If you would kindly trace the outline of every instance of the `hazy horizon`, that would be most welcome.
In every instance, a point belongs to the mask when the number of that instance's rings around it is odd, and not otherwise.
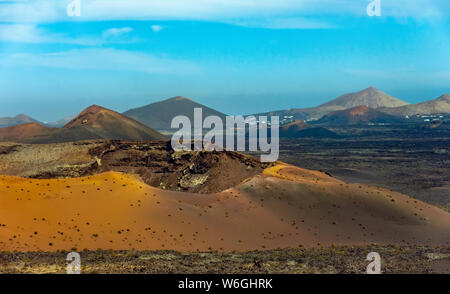
[[[449,14],[450,3],[441,0],[425,1],[382,1],[381,17],[366,16],[367,0],[349,1],[275,0],[217,1],[128,1],[125,8],[116,1],[102,1],[81,0],[81,16],[67,17],[66,6],[70,1],[38,1],[0,2],[0,99],[2,103],[0,117],[23,113],[41,121],[53,121],[76,114],[89,105],[96,104],[121,112],[175,96],[184,96],[228,114],[245,114],[290,108],[314,107],[346,93],[359,91],[372,85],[385,93],[410,103],[415,103],[433,99],[450,92]]]

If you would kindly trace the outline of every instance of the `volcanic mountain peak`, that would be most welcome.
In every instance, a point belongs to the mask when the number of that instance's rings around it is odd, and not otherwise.
[[[174,96],[176,97],[169,98],[164,101],[189,101],[194,102],[194,101],[188,98],[181,96]]]
[[[35,123],[15,128],[10,127],[5,130],[0,131],[0,141],[8,141],[34,143],[49,143],[72,142],[84,140],[102,139],[129,140],[138,141],[167,140],[167,137],[144,125],[124,115],[97,105],[92,105],[84,110],[75,118],[68,123],[62,128],[48,128]]]
[[[94,114],[103,111],[108,111],[115,112],[113,111],[98,105],[94,104],[86,108],[79,113],[79,115],[90,114],[88,113]]]
[[[372,86],[368,88],[358,92],[353,93],[345,94],[327,103],[321,105],[318,107],[340,106],[348,109],[354,107],[363,105],[374,109],[382,107],[396,107],[405,105],[409,104],[396,98],[390,96],[386,94]]]
[[[93,104],[95,105],[92,105],[88,107],[79,114],[90,113],[97,113],[101,111],[112,111],[110,110],[109,110],[101,106],[97,105]]]
[[[203,112],[203,117],[214,115],[224,118],[226,115],[220,112],[189,99],[181,96],[177,96],[165,100],[156,102],[145,106],[129,110],[123,113],[123,114],[132,118],[142,123],[147,126],[159,131],[166,132],[171,132],[175,131],[171,127],[171,123],[173,118],[179,115],[183,115],[193,120],[194,112],[194,108],[201,108]]]
[[[377,93],[375,94],[384,93],[382,92],[375,87],[373,86],[371,86],[361,91],[363,93]]]
[[[19,120],[26,121],[34,122],[35,120],[32,118],[24,114],[19,114],[14,117],[14,118]]]
[[[100,106],[96,105],[92,105],[82,111],[79,115],[64,126],[64,128],[68,128],[81,125],[91,124],[98,120],[101,115],[104,114],[115,116],[118,118],[122,117],[126,119],[126,117],[116,112]]]
[[[437,99],[437,100],[442,101],[449,102],[450,104],[450,95],[448,94],[444,94]]]
[[[371,86],[358,92],[355,93],[358,94],[362,96],[370,96],[383,95],[387,95],[378,89],[373,86]]]
[[[258,114],[256,115],[269,115],[288,116],[292,116],[296,119],[301,120],[307,120],[307,121],[319,119],[328,114],[334,111],[343,110],[359,106],[366,106],[373,109],[382,108],[398,107],[408,105],[410,104],[390,96],[384,93],[372,86],[371,86],[361,91],[342,95],[335,99],[328,102],[312,108],[299,108],[274,111]]]
[[[92,105],[81,112],[78,116],[63,127],[63,129],[70,132],[65,134],[69,139],[74,138],[78,140],[95,139],[99,138],[110,139],[145,140],[166,140],[167,138],[161,134],[131,118],[119,113],[97,105]]]

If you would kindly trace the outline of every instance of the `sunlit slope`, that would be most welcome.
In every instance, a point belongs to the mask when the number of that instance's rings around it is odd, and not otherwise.
[[[364,186],[346,184],[322,173],[305,170],[286,165],[278,165],[234,188],[215,194],[195,194],[160,190],[146,185],[133,176],[120,173],[111,172],[83,178],[52,180],[34,180],[4,176],[0,177],[0,250],[12,250],[27,251],[41,250],[48,251],[78,249],[170,249],[182,251],[211,250],[242,250],[339,245],[348,244],[382,243],[399,244],[408,243],[447,245],[450,240],[450,216],[447,212],[400,194],[381,189]]]

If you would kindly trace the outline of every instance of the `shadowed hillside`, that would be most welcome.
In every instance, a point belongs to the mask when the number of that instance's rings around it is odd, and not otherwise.
[[[168,133],[176,131],[171,128],[171,122],[173,118],[179,115],[187,116],[193,123],[194,119],[194,108],[202,108],[203,117],[205,117],[213,115],[218,116],[224,120],[226,115],[222,113],[198,103],[188,98],[178,96],[169,99],[138,108],[132,109],[124,112],[124,114],[158,131]]]
[[[280,137],[283,138],[334,138],[339,136],[337,134],[325,128],[321,127],[316,127],[306,123],[302,121],[296,121],[291,123],[284,125],[280,128]]]

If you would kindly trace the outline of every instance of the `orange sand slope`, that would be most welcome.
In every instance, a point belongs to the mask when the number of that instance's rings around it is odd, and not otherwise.
[[[450,214],[442,210],[401,194],[378,188],[355,184],[347,184],[321,173],[281,164],[265,170],[263,174],[254,177],[234,188],[215,194],[195,194],[161,190],[146,185],[134,176],[112,172],[84,178],[68,179],[36,180],[5,176],[0,176],[0,250],[34,251],[39,250],[49,251],[78,249],[171,249],[181,251],[212,250],[247,250],[280,248],[304,246],[357,245],[369,243],[392,244],[412,243],[448,246],[450,241]]]

